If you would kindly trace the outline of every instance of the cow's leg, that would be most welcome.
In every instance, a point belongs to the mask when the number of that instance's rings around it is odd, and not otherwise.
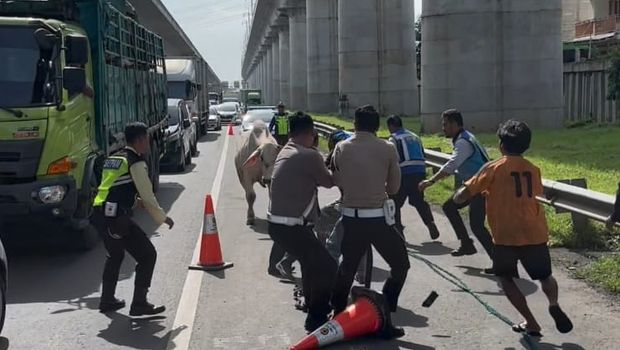
[[[249,225],[253,225],[255,220],[255,214],[253,208],[254,203],[256,198],[256,194],[253,187],[253,184],[249,184],[246,188],[246,198],[248,205],[247,215],[247,219],[246,224]]]

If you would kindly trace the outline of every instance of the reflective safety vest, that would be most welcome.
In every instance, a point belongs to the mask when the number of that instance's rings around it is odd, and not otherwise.
[[[462,139],[470,143],[474,151],[472,155],[457,169],[457,178],[459,181],[464,182],[476,175],[483,165],[487,163],[490,159],[485,149],[477,140],[473,134],[466,130],[463,130],[457,137],[452,140],[454,145],[458,140]]]
[[[399,157],[399,163],[401,170],[401,174],[426,173],[425,157],[422,143],[419,137],[414,133],[406,129],[402,128],[391,135],[390,141],[396,146]]]
[[[289,116],[285,114],[286,115],[280,116],[281,115],[276,115],[276,134],[279,136],[284,136],[288,135],[289,131]]]
[[[94,207],[103,206],[104,202],[116,203],[119,209],[128,210],[134,206],[135,200],[138,193],[130,173],[130,167],[134,164],[145,160],[131,149],[126,148],[105,159],[104,164],[103,163],[102,181],[98,189],[98,192],[94,202]]]

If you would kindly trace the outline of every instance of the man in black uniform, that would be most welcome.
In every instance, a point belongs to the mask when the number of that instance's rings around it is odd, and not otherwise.
[[[125,137],[127,146],[106,159],[103,166],[102,181],[95,199],[95,223],[98,227],[107,251],[107,256],[103,274],[102,293],[99,308],[102,313],[119,310],[125,306],[125,301],[115,298],[115,291],[121,265],[126,251],[137,261],[134,294],[130,310],[130,316],[152,315],[166,311],[164,306],[155,307],[147,301],[147,293],[150,286],[156,259],[156,251],[146,234],[131,218],[134,206],[144,207],[159,225],[166,223],[171,229],[175,223],[164,212],[159,205],[152,191],[152,185],[148,175],[147,165],[143,157],[149,150],[149,143],[148,127],[142,123],[131,123],[125,127]]]
[[[396,205],[389,197],[398,193],[401,177],[398,154],[394,146],[386,141],[379,139],[376,135],[380,125],[379,113],[371,106],[357,108],[355,115],[355,135],[336,146],[332,160],[334,182],[343,192],[341,209],[344,234],[341,245],[342,261],[339,267],[338,274],[331,301],[335,313],[345,310],[350,289],[360,260],[371,244],[391,267],[390,276],[384,284],[383,291],[386,301],[391,312],[396,312],[398,299],[405,282],[410,265],[403,236],[396,227],[395,215]],[[396,336],[404,334],[403,329],[394,330]]]

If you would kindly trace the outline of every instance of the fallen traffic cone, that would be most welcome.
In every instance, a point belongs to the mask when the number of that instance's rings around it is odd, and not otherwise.
[[[227,134],[230,136],[234,135],[233,126],[232,122],[228,125],[228,129]]]
[[[318,329],[304,338],[296,344],[291,347],[290,350],[307,350],[314,349],[343,340],[349,340],[363,335],[374,334],[387,339],[398,337],[404,335],[403,329],[396,328],[392,325],[388,309],[382,294],[366,288],[356,286],[352,288],[351,292],[354,303],[348,306],[346,310],[337,315]]]
[[[217,227],[212,199],[210,195],[207,195],[205,201],[205,207],[202,232],[199,262],[195,265],[190,265],[188,269],[193,270],[216,271],[232,267],[233,263],[223,261],[221,249]]]

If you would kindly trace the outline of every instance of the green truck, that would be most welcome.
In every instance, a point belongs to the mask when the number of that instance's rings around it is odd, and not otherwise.
[[[152,137],[151,152],[147,157],[154,188],[158,187],[159,161],[162,156],[167,120],[166,74],[162,39],[139,24],[132,6],[124,0],[90,0],[0,1],[0,129],[0,221],[22,225],[26,227],[41,224],[47,227],[61,225],[78,247],[88,249],[97,243],[97,235],[88,222],[92,212],[92,202],[99,182],[101,163],[106,156],[124,146],[123,129],[128,122],[139,121],[147,124]]]
[[[260,89],[241,89],[240,92],[241,102],[244,106],[246,108],[249,106],[261,105],[262,103],[262,94]]]

